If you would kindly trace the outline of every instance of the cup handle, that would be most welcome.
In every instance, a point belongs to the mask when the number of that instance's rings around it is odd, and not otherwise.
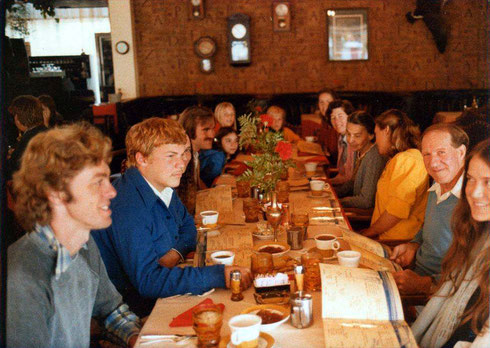
[[[236,331],[232,333],[230,337],[230,340],[233,345],[237,345],[241,343],[240,340],[239,333],[240,332]]]
[[[340,243],[336,240],[334,241],[333,241],[332,245],[332,249],[336,251],[339,250],[340,246]]]

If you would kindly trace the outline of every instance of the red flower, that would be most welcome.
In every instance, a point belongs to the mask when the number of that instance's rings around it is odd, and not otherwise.
[[[258,112],[262,112],[263,110],[261,106],[255,106],[255,110]]]
[[[275,152],[279,154],[280,158],[285,161],[286,160],[290,159],[292,155],[292,147],[291,143],[283,141],[279,141],[276,146],[275,148]]]
[[[270,126],[273,122],[273,118],[269,115],[268,114],[264,114],[260,116],[261,121],[266,127],[270,127]]]

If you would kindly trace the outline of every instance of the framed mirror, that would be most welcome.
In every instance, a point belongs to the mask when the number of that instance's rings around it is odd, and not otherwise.
[[[368,60],[368,9],[327,9],[328,51],[328,57],[330,61],[345,61]]]

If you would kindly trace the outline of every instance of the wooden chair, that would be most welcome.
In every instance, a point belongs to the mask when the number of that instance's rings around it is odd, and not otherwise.
[[[105,103],[101,104],[92,106],[93,120],[93,125],[101,125],[104,131],[108,135],[111,129],[111,125],[113,125],[114,132],[117,134],[119,133],[118,123],[117,108],[117,104],[113,103]]]

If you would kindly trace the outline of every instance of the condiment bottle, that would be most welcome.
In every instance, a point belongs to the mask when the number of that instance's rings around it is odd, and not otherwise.
[[[282,206],[282,210],[283,214],[282,216],[281,225],[285,226],[286,228],[288,227],[290,223],[289,204],[285,203],[283,203]]]
[[[241,286],[241,272],[237,270],[230,272],[231,285],[230,286],[232,292],[231,299],[233,301],[239,301],[243,300],[244,297],[242,293]]]
[[[296,283],[297,291],[303,291],[304,272],[304,270],[303,266],[299,265],[294,267],[294,272]]]

